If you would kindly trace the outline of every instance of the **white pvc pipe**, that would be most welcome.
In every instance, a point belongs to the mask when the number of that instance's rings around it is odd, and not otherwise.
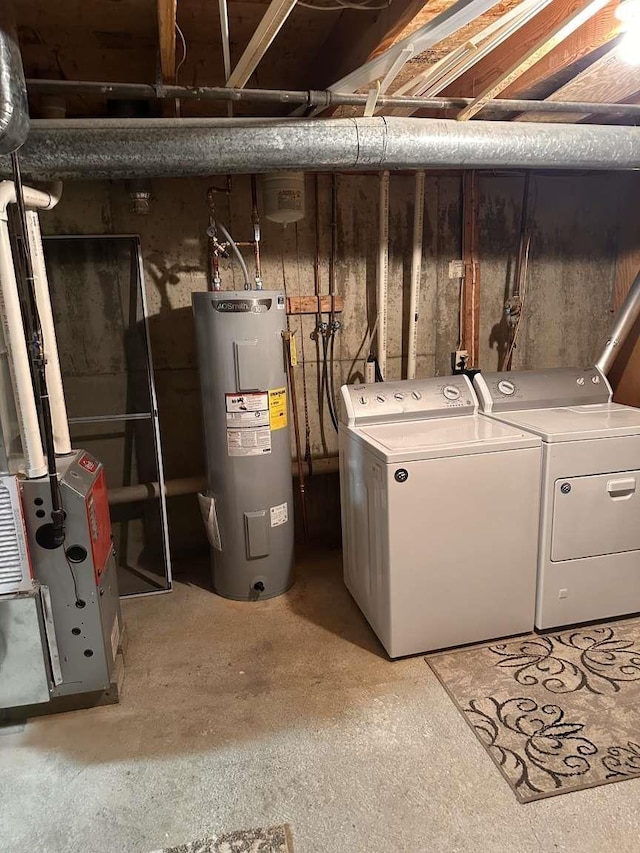
[[[36,478],[46,475],[48,469],[44,455],[37,410],[30,369],[30,364],[22,317],[11,247],[7,218],[0,217],[0,307],[15,397],[16,409],[19,421],[21,438],[24,452],[27,478]]]
[[[26,207],[44,210],[49,210],[54,208],[59,201],[62,191],[62,183],[56,183],[50,191],[37,190],[28,186],[23,186],[23,194]],[[12,181],[2,181],[0,184],[0,219],[7,220],[7,208],[8,204],[16,203],[16,195],[14,186]]]
[[[31,374],[29,357],[25,335],[8,227],[7,205],[16,202],[15,188],[11,181],[2,181],[0,185],[0,314],[2,318],[14,392],[16,409],[25,459],[25,472],[30,479],[44,476],[48,469],[44,454],[36,403]],[[26,207],[48,210],[53,208],[58,203],[62,190],[62,185],[58,184],[50,191],[42,191],[26,186],[22,187]]]
[[[379,186],[379,238],[377,272],[377,330],[376,337],[378,366],[383,379],[386,380],[387,344],[387,312],[388,278],[389,226],[389,171],[380,172]]]
[[[64,392],[48,282],[38,213],[34,211],[26,211],[28,238],[32,261],[35,294],[42,331],[44,353],[46,360],[45,368],[47,385],[50,402],[55,451],[56,455],[66,455],[72,451]]]
[[[415,379],[416,371],[417,349],[417,340],[422,259],[423,228],[424,216],[425,184],[425,171],[417,171],[415,177],[415,191],[413,237],[413,244],[411,274],[408,345],[407,379]]]

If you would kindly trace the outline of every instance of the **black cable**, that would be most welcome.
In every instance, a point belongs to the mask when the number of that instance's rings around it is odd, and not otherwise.
[[[29,242],[25,206],[18,156],[15,151],[11,156],[16,202],[19,214],[24,272],[27,295],[26,327],[30,354],[35,374],[36,395],[39,402],[39,410],[47,458],[51,497],[52,545],[59,548],[64,542],[64,516],[57,473],[55,450],[50,403],[46,379],[46,359],[44,354],[42,329],[35,294],[34,277]]]
[[[328,375],[328,356],[329,342],[326,337],[323,340],[323,375],[325,378],[325,386],[326,398],[332,423],[336,432],[338,432],[338,422],[333,407],[329,388]]]
[[[73,583],[74,589],[75,602],[77,606],[80,606],[81,601],[78,590],[77,578],[76,578],[73,566],[69,558],[67,553],[66,548],[63,547],[66,562],[69,568],[71,575]]]
[[[332,410],[332,420],[337,430],[338,417],[337,413],[338,411],[337,402],[335,394],[334,369],[334,348],[337,328],[336,330],[335,327],[331,333],[329,348],[329,384],[327,389],[327,393],[331,412]]]

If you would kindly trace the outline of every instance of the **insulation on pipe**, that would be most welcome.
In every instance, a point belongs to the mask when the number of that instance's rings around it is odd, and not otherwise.
[[[640,168],[640,129],[634,127],[510,122],[459,122],[452,120],[390,117],[313,120],[295,119],[270,120],[260,119],[151,119],[45,120],[32,122],[31,134],[21,151],[22,172],[32,179],[116,179],[190,176],[294,170],[312,171],[425,169],[432,168],[517,168],[625,170]],[[0,172],[10,172],[8,158],[0,158]]]

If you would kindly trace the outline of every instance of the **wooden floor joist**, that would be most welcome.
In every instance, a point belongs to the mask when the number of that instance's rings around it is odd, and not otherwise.
[[[640,67],[630,65],[619,57],[616,44],[606,54],[554,92],[546,99],[550,102],[575,101],[594,103],[621,103],[640,92]],[[578,122],[588,116],[582,113],[525,113],[519,116],[516,121]]]
[[[532,65],[500,94],[504,97],[545,97],[569,79],[571,75],[567,70],[584,60],[607,44],[619,34],[620,23],[615,16],[618,0],[611,0],[602,10],[590,18],[559,45]],[[517,33],[498,46],[487,56],[444,90],[442,94],[446,96],[475,96],[484,91],[508,69],[518,63],[523,56],[557,29],[567,17],[583,8],[585,0],[551,0],[551,2]],[[560,81],[549,88],[547,82],[556,78]]]
[[[506,71],[499,76],[496,80],[477,97],[473,103],[461,111],[457,116],[458,120],[467,120],[473,117],[490,100],[495,98],[520,77],[532,66],[554,49],[591,17],[608,5],[609,0],[592,0],[568,18],[550,34],[548,34]]]

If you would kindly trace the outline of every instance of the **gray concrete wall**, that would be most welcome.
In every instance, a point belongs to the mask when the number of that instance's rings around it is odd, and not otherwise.
[[[206,289],[207,181],[194,178],[153,181],[153,209],[150,217],[133,216],[124,183],[69,183],[56,211],[40,216],[44,233],[139,233],[142,241],[167,478],[188,476],[202,472],[199,390],[190,306],[192,291]],[[618,222],[631,211],[630,200],[638,178],[627,174],[566,176],[536,174],[531,183],[532,238],[527,297],[514,368],[591,363],[607,334],[615,269]],[[459,174],[427,176],[418,357],[418,376],[446,374],[459,336],[459,279],[449,279],[449,262],[461,257],[461,182]],[[375,318],[378,183],[375,175],[339,175],[337,286],[346,303],[336,348],[335,385],[361,375],[366,331]],[[514,275],[524,177],[483,173],[479,179],[479,249],[481,269],[481,367],[496,369],[503,305]],[[391,175],[388,377],[400,377],[405,369],[414,182],[411,175]],[[263,274],[266,288],[284,288],[290,296],[313,294],[315,246],[314,177],[307,176],[307,217],[286,228],[263,220]],[[326,413],[323,438],[319,423],[320,402],[317,394],[318,350],[310,337],[316,318],[290,318],[304,362],[295,373],[304,436],[304,376],[312,454],[336,453],[336,438]],[[219,218],[228,224],[236,240],[251,237],[249,177],[237,177],[230,197],[218,196]],[[338,527],[336,478],[309,488],[316,531],[324,539]],[[202,541],[196,507],[191,499],[176,499],[171,506],[172,539],[177,550]],[[328,292],[330,236],[330,175],[320,175],[321,289]],[[221,268],[226,289],[243,284],[236,264],[225,260]],[[74,326],[62,321],[59,325],[62,338]],[[88,272],[87,289],[99,287]],[[101,358],[103,350],[97,347],[90,364]]]

